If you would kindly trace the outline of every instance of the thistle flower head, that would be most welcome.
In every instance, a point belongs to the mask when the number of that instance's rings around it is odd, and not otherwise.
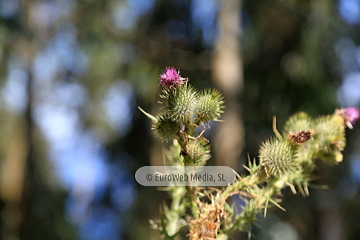
[[[175,68],[171,67],[167,67],[164,72],[160,75],[160,85],[165,88],[171,89],[175,89],[186,82],[186,78],[182,78],[179,73]]]
[[[344,120],[346,125],[351,129],[353,128],[353,126],[355,123],[360,117],[360,109],[352,107],[351,108],[347,108],[337,109],[335,112],[335,114],[337,114],[341,116]]]
[[[354,124],[360,117],[360,110],[357,108],[347,108],[346,110],[346,114],[348,118],[348,121],[352,124]]]

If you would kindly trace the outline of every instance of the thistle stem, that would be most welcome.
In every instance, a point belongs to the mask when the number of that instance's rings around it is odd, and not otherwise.
[[[181,201],[183,197],[185,194],[184,188],[180,187],[174,187],[171,194],[172,199],[171,210],[170,208],[171,214],[170,212],[171,217],[168,220],[167,226],[166,226],[168,234],[171,236],[175,235],[177,231],[178,226],[178,222],[181,214]]]

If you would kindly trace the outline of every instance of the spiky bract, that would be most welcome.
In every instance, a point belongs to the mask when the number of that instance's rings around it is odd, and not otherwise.
[[[315,122],[314,132],[315,131],[314,139],[316,143],[319,150],[318,157],[326,162],[330,163],[335,164],[342,161],[342,154],[340,157],[340,151],[344,151],[343,150],[346,144],[345,133],[345,129],[343,121],[339,115],[333,115],[331,116],[319,117]]]
[[[163,93],[160,97],[164,100],[161,102],[165,105],[165,109],[168,111],[169,115],[173,120],[182,121],[189,119],[194,115],[197,103],[197,94],[196,90],[192,87],[187,85],[183,85],[175,90],[171,89],[163,89]]]
[[[172,120],[168,115],[165,115],[157,117],[157,123],[154,124],[153,129],[155,130],[156,136],[160,139],[164,141],[166,141],[170,139],[175,138],[178,133],[179,135],[179,133],[181,129],[181,124],[177,121]]]
[[[307,114],[303,112],[301,112],[296,114],[295,114],[289,118],[284,127],[284,133],[285,137],[286,135],[300,131],[309,131],[313,126],[311,117]]]
[[[199,138],[197,139],[189,139],[187,151],[182,153],[184,157],[184,161],[188,164],[194,164],[204,162],[210,158],[210,147],[207,140],[203,138]]]
[[[294,144],[293,144],[286,140],[280,140],[273,138],[272,139],[265,141],[260,148],[259,153],[260,163],[264,170],[267,176],[275,175],[274,176],[280,177],[288,173],[290,174],[295,172],[299,169],[294,159],[296,158],[297,152],[298,147]]]
[[[220,117],[221,113],[223,113],[222,109],[224,108],[224,103],[223,98],[220,92],[214,89],[207,89],[203,91],[202,91],[198,99],[198,102],[196,110],[197,114],[196,118],[200,122],[205,122],[205,123],[211,120],[218,120]]]

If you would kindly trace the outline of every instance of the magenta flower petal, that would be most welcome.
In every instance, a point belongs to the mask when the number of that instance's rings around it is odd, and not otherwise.
[[[175,89],[181,85],[183,85],[184,84],[186,79],[181,77],[179,73],[175,68],[171,67],[167,67],[165,70],[165,72],[160,75],[160,84],[161,86],[166,88]]]
[[[351,124],[354,124],[360,117],[360,110],[357,108],[355,108],[351,107],[353,108],[348,108],[346,109],[346,113],[348,120]]]
[[[352,107],[350,108],[346,108],[338,109],[334,112],[339,115],[343,118],[346,125],[351,129],[353,128],[353,126],[355,123],[360,117],[360,110],[357,108]]]

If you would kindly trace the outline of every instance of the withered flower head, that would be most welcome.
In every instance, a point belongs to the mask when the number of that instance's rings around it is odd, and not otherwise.
[[[301,130],[303,131],[298,131],[294,133],[291,133],[290,136],[290,141],[297,144],[301,144],[309,140],[312,136],[310,132],[308,131]]]

